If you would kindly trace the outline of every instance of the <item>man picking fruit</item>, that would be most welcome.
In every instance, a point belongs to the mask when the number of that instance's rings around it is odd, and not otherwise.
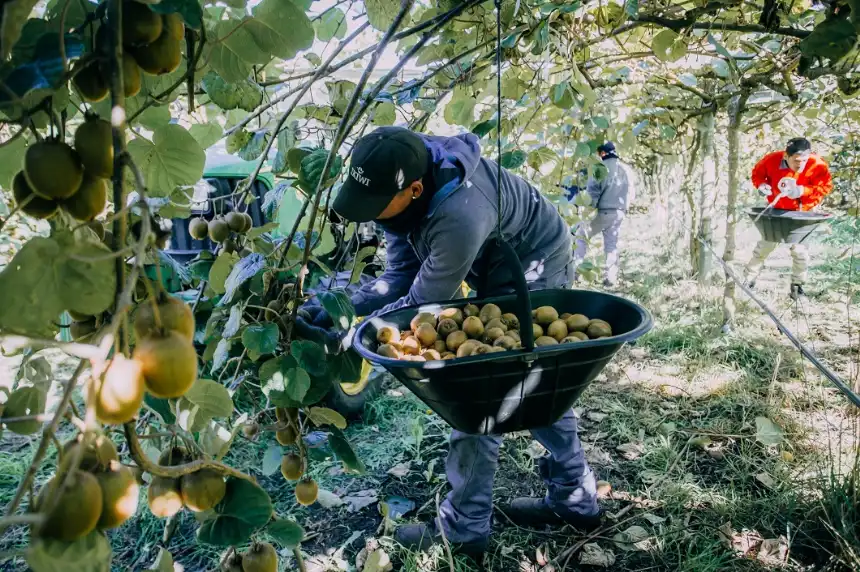
[[[332,205],[339,216],[358,223],[372,221],[384,229],[387,243],[387,267],[382,275],[359,290],[352,298],[357,314],[365,316],[413,305],[454,299],[463,281],[474,285],[484,268],[489,268],[488,296],[513,293],[512,275],[506,269],[497,250],[488,262],[483,260],[487,243],[497,236],[500,215],[502,235],[516,250],[530,289],[569,288],[573,280],[570,231],[556,210],[537,190],[522,179],[505,171],[497,182],[497,164],[481,157],[478,139],[472,133],[453,137],[430,136],[395,127],[382,127],[361,138],[354,147],[347,179]],[[501,437],[466,434],[453,430],[446,468],[451,489],[434,523],[400,526],[395,538],[407,548],[422,550],[442,541],[441,525],[448,541],[460,551],[479,557],[487,548],[493,509],[493,479],[499,460]],[[549,452],[538,464],[548,490],[545,498],[518,498],[502,509],[508,518],[523,525],[568,524],[588,531],[599,526],[595,475],[586,461],[577,432],[576,419],[571,411],[550,427],[533,430],[532,434]],[[328,330],[334,326],[326,312],[316,305],[312,324],[297,322],[298,331],[311,336],[321,328]]]
[[[811,152],[811,144],[806,138],[794,138],[789,141],[784,152],[780,151],[769,153],[757,163],[752,172],[751,179],[754,186],[775,210],[806,211],[814,209],[833,188],[831,176],[827,164],[819,157]],[[802,294],[807,275],[808,257],[806,246],[800,242],[791,245],[792,264],[790,298],[795,299]],[[758,243],[746,268],[747,282],[751,288],[754,284],[767,258],[778,244],[761,239]]]

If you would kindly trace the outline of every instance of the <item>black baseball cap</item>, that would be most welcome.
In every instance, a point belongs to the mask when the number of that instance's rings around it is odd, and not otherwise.
[[[423,141],[416,133],[402,127],[380,127],[359,139],[354,147],[346,179],[333,203],[332,208],[338,215],[352,222],[367,222],[376,218],[384,211],[395,195],[425,175],[430,165],[430,154]]]
[[[613,142],[609,141],[597,147],[598,152],[610,153],[614,153],[616,150],[615,146]]]

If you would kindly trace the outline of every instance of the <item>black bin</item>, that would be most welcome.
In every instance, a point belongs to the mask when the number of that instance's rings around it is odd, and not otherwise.
[[[438,312],[445,308],[463,306],[468,302],[463,300],[408,307],[366,320],[358,327],[353,345],[360,355],[371,362],[383,366],[456,430],[473,434],[498,434],[548,426],[555,422],[568,410],[624,343],[637,339],[652,328],[651,315],[638,304],[615,295],[595,291],[556,289],[467,301],[480,305],[491,302],[497,304],[503,311],[516,313],[520,318],[523,346],[533,347],[531,307],[552,306],[560,313],[580,313],[610,322],[614,335],[608,338],[481,355],[443,361],[415,362],[385,358],[375,353],[377,347],[376,332],[384,324],[394,324],[401,330],[409,329],[410,322],[417,312]]]
[[[806,211],[799,211],[776,209],[769,209],[765,207],[756,207],[746,211],[753,221],[763,240],[776,243],[800,243],[815,232],[820,224],[833,216],[829,213]]]

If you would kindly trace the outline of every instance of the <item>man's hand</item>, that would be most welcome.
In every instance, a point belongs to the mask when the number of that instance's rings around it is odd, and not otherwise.
[[[789,177],[785,177],[780,180],[779,185],[778,184],[781,193],[787,197],[793,199],[797,199],[801,197],[805,188],[797,184],[796,179]]]
[[[330,352],[337,353],[343,349],[342,338],[344,335],[325,327],[321,327],[308,322],[305,318],[297,315],[294,326],[299,337],[313,341],[328,348]]]
[[[759,185],[757,189],[761,195],[765,197],[769,197],[772,192],[772,188],[770,184],[766,183],[762,183],[764,184]]]

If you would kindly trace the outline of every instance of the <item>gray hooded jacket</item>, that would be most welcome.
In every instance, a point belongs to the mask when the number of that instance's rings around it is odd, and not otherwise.
[[[629,203],[633,200],[634,190],[634,177],[629,167],[615,156],[603,160],[602,165],[603,169],[598,169],[596,175],[590,178],[587,184],[587,191],[591,199],[591,205],[601,210],[613,209],[627,212]]]
[[[497,167],[495,162],[481,158],[478,140],[472,133],[453,137],[422,136],[432,157],[433,180],[439,184],[430,202],[428,211],[416,229],[405,235],[386,232],[387,266],[383,274],[357,291],[352,298],[358,315],[363,316],[411,305],[454,299],[464,279],[474,289],[479,271],[484,268],[483,255],[487,241],[497,236],[498,194],[496,189]],[[502,234],[518,254],[528,283],[536,288],[568,285],[568,277],[572,269],[572,248],[568,227],[556,210],[537,190],[522,179],[503,170],[501,183],[502,205]],[[495,295],[513,291],[512,274],[502,265],[500,253],[495,253],[489,264],[488,290]]]

